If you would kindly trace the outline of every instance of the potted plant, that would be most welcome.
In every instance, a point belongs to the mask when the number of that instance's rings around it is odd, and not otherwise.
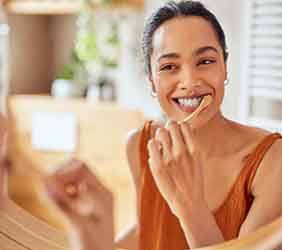
[[[77,54],[77,50],[73,49],[71,55],[70,63],[66,64],[56,77],[55,81],[53,82],[52,89],[52,95],[56,97],[81,97],[85,95],[85,93],[87,85],[87,75],[84,64],[80,59]]]
[[[52,92],[55,96],[81,96],[88,86],[88,92],[87,96],[90,98],[107,99],[114,99],[115,95],[114,93],[113,74],[118,65],[119,40],[118,33],[118,20],[109,12],[104,12],[99,17],[98,11],[94,12],[90,8],[92,4],[98,4],[103,5],[110,4],[113,0],[103,0],[99,1],[89,0],[84,0],[87,8],[79,15],[77,23],[78,27],[78,31],[75,46],[72,51],[71,61],[63,69],[58,75],[56,80],[53,85]]]

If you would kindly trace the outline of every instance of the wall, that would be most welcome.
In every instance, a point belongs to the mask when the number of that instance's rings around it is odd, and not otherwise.
[[[142,109],[146,116],[150,118],[156,119],[161,116],[161,111],[157,102],[150,94],[148,87],[149,86],[147,78],[144,73],[144,69],[141,50],[141,39],[143,27],[144,17],[143,13],[132,13],[124,18],[120,27],[120,35],[122,46],[121,50],[119,78],[117,86],[118,101],[123,105],[135,109]]]
[[[242,0],[231,1],[221,0],[203,0],[202,2],[216,15],[221,23],[226,34],[228,50],[229,50],[228,70],[230,77],[230,82],[228,86],[226,86],[226,94],[224,100],[223,107],[223,111],[225,115],[229,117],[234,119],[238,119],[239,114],[240,90],[241,83],[242,79],[242,70],[243,64],[242,57],[244,42],[244,14],[245,16],[244,7],[244,1]]]
[[[69,58],[70,49],[73,45],[75,37],[76,26],[75,25],[75,16],[53,16],[21,15],[9,15],[8,20],[10,27],[10,55],[11,69],[10,92],[14,94],[35,94],[50,93],[51,83],[54,78],[56,73]]]

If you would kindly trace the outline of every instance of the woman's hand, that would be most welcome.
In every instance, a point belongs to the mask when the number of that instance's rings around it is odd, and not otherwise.
[[[175,122],[170,122],[166,128],[160,128],[158,129],[155,137],[148,143],[149,157],[149,163],[152,174],[160,192],[168,204],[173,213],[178,217],[180,217],[191,209],[197,209],[197,204],[204,204],[203,179],[202,172],[202,168],[199,157],[199,152],[194,140],[192,132],[188,124],[183,123],[179,125]]]
[[[80,249],[87,250],[112,250],[114,242],[113,223],[113,198],[111,192],[101,184],[101,183],[91,172],[84,163],[75,159],[73,159],[60,168],[56,173],[51,176],[46,178],[45,184],[48,195],[68,218],[73,226],[73,231],[77,237],[70,237],[71,245],[74,250]]]

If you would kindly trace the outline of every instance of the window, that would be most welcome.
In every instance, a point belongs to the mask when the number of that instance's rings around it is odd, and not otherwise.
[[[282,132],[282,0],[246,0],[248,17],[246,23],[246,45],[244,56],[244,79],[242,82],[242,98],[240,110],[240,119],[252,125],[259,126],[271,130]]]

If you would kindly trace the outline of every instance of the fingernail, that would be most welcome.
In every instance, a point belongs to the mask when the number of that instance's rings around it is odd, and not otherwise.
[[[167,128],[169,124],[170,121],[167,121],[165,124],[165,128]]]
[[[161,130],[160,128],[157,128],[156,132],[156,136],[158,136]]]
[[[165,128],[167,128],[174,122],[172,120],[168,120],[166,123]]]

